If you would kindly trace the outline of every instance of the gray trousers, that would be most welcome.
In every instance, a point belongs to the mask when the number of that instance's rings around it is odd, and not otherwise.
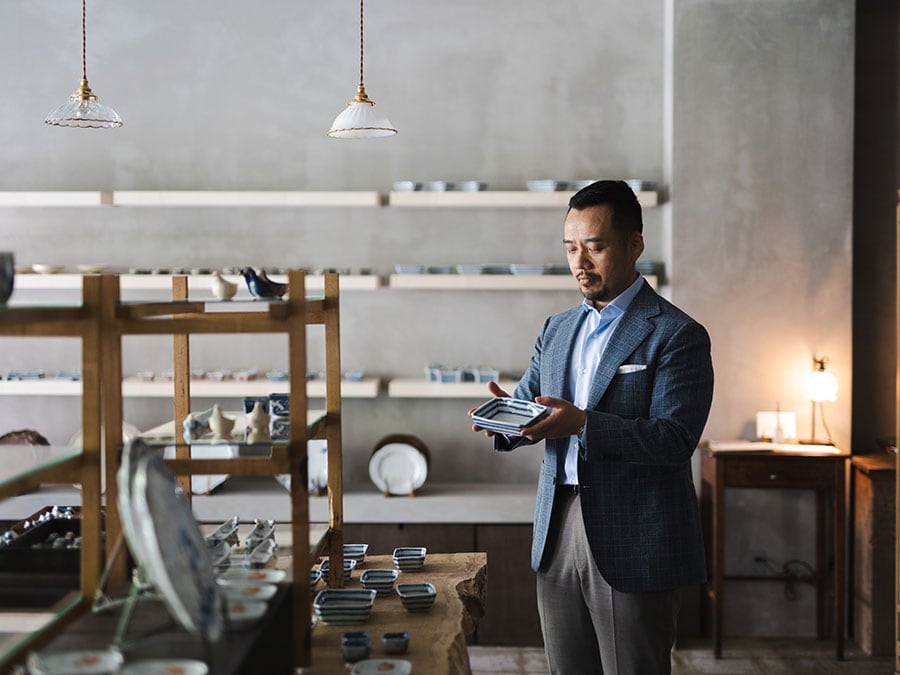
[[[558,493],[555,499],[549,535],[550,555],[537,575],[537,599],[548,664],[552,675],[668,675],[671,671],[671,650],[674,644],[678,597],[677,591],[646,593],[624,593],[612,589],[599,572],[588,545],[578,495]]]

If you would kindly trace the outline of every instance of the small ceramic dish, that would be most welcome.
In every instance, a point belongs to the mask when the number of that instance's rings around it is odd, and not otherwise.
[[[403,654],[408,651],[409,643],[409,632],[401,631],[403,632],[387,632],[382,635],[382,646],[385,653],[390,654]]]
[[[231,567],[219,577],[219,583],[261,583],[274,584],[283,581],[286,577],[286,571],[282,569],[264,569],[254,570],[235,567]]]
[[[120,675],[171,675],[175,674],[182,675],[206,675],[210,672],[207,664],[202,661],[191,659],[181,659],[175,658],[169,659],[162,658],[158,659],[144,659],[128,663],[119,671]]]
[[[355,560],[345,558],[343,562],[343,575],[345,583],[351,579],[352,570],[357,566],[357,561]],[[329,580],[330,561],[326,559],[321,561],[319,568],[322,574],[323,579],[327,584]]]
[[[509,435],[520,435],[522,429],[536,422],[549,414],[549,408],[531,401],[512,398],[497,397],[487,401],[476,409],[471,416],[472,421],[481,428]]]
[[[395,582],[399,575],[399,571],[395,569],[373,569],[369,570],[365,570],[360,577],[360,582],[363,588],[369,590],[375,590],[379,596],[390,595],[393,590]]]
[[[412,665],[410,661],[399,659],[366,659],[356,663],[350,672],[350,675],[382,675],[386,673],[393,675],[410,675],[412,672]]]
[[[87,264],[80,264],[76,265],[76,269],[81,273],[86,274],[96,274],[101,273],[107,269],[107,264],[97,264],[89,263]]]
[[[401,603],[406,610],[412,612],[424,612],[428,611],[433,607],[436,597],[436,590],[433,584],[427,583],[402,583],[396,585],[396,590],[401,599]]]
[[[359,563],[362,563],[365,559],[368,548],[368,544],[362,543],[344,543],[343,548],[344,558],[355,560]]]
[[[223,583],[219,578],[219,584],[226,598],[231,602],[266,601],[272,598],[277,591],[277,586],[273,584],[246,582]]]
[[[341,648],[342,654],[347,662],[356,662],[369,657],[371,647],[371,640],[369,634],[364,631],[349,631],[342,634]]]
[[[414,571],[419,569],[424,565],[427,549],[423,547],[397,547],[393,553],[393,560],[396,567],[401,571]]]
[[[73,674],[96,674],[117,672],[124,660],[120,651],[113,648],[103,650],[80,650],[51,653],[31,653],[27,659],[28,672],[40,675]]]
[[[64,265],[54,264],[33,264],[32,267],[33,272],[40,274],[54,274],[62,272],[65,268]]]

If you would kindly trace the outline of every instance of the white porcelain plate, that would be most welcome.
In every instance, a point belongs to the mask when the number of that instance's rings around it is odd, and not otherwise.
[[[208,666],[202,661],[190,659],[145,659],[126,664],[120,671],[122,675],[206,675],[209,671]]]
[[[412,666],[409,661],[400,659],[368,659],[357,662],[350,673],[353,675],[408,675],[412,672]]]
[[[140,456],[134,475],[132,501],[136,526],[141,536],[145,570],[175,619],[188,631],[216,641],[223,632],[223,600],[203,536],[189,506],[181,494],[177,493],[175,477],[165,466],[159,453],[146,453]]]
[[[372,481],[381,492],[396,495],[404,495],[420,488],[424,483],[427,477],[428,470],[426,457],[416,448],[406,443],[388,443],[377,450],[369,460],[369,474]]]
[[[106,650],[83,650],[44,654],[31,654],[27,660],[28,672],[38,675],[48,675],[65,674],[70,675],[116,673],[124,660],[119,650],[111,649]]]
[[[272,584],[280,582],[284,580],[286,576],[286,571],[282,569],[247,569],[236,567],[232,567],[220,575],[219,579],[219,583],[261,583]]]

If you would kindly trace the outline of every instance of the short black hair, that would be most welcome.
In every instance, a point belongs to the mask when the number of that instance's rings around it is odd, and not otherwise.
[[[623,180],[601,180],[593,183],[576,192],[569,200],[569,209],[581,211],[591,207],[605,205],[611,207],[613,214],[612,225],[625,236],[633,232],[642,233],[643,226],[641,206],[634,191]]]

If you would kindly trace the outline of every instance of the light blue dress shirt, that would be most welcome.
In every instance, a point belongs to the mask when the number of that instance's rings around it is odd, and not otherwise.
[[[643,284],[643,277],[639,274],[634,283],[599,311],[585,299],[582,307],[587,314],[574,341],[569,369],[569,384],[573,404],[582,409],[586,408],[591,385],[598,365],[620,319]],[[574,433],[570,439],[565,458],[562,475],[558,475],[557,482],[567,484],[578,484],[577,464],[579,447],[583,439]]]

